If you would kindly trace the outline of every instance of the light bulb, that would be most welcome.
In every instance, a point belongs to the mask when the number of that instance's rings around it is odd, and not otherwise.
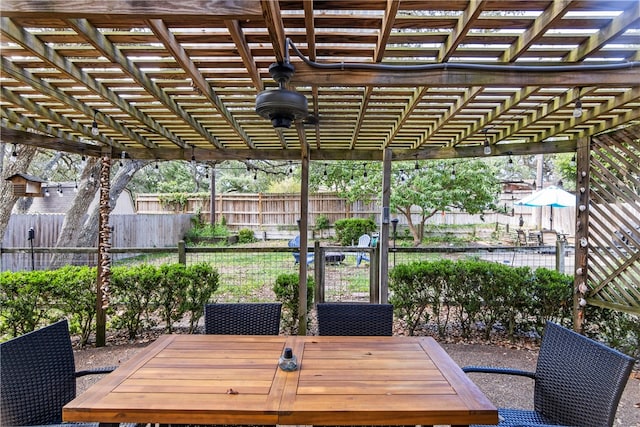
[[[11,162],[15,162],[17,159],[17,151],[16,144],[13,144],[13,150],[11,154],[10,159]]]
[[[483,151],[484,155],[489,155],[493,152],[492,151],[491,147],[488,140],[489,139],[485,140],[484,145]]]
[[[92,124],[92,128],[91,131],[92,135],[97,136],[98,136],[100,132],[98,126],[97,122],[94,120]]]
[[[573,111],[573,117],[575,118],[579,118],[581,117],[583,113],[582,106],[582,102],[578,99],[575,103],[575,107]]]
[[[45,188],[44,191],[44,195],[45,197],[49,197],[50,195],[48,188]]]

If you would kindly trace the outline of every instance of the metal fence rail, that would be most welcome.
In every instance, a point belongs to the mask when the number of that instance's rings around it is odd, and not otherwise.
[[[248,298],[257,301],[274,301],[273,287],[278,276],[284,273],[297,274],[299,270],[292,253],[298,249],[287,247],[284,241],[282,247],[187,247],[182,241],[178,246],[169,248],[115,248],[111,250],[113,266],[121,265],[178,263],[191,264],[205,262],[216,268],[220,275],[220,287],[215,296],[219,301],[236,301]],[[315,253],[315,262],[309,265],[308,273],[316,282],[315,301],[376,301],[378,297],[377,248],[370,248],[322,246],[318,244],[308,250]],[[388,265],[391,269],[396,265],[419,261],[474,258],[514,266],[528,266],[533,269],[540,267],[557,270],[573,275],[573,249],[564,245],[558,246],[520,247],[505,246],[478,247],[390,248]],[[73,253],[81,260],[80,265],[95,266],[97,249],[93,248],[33,248],[33,254],[49,254],[39,259],[48,259],[54,253]],[[27,261],[32,254],[32,248],[0,248],[1,271],[11,270],[11,266],[16,264],[11,257],[25,257],[23,265],[30,265]],[[366,252],[370,260],[357,264],[355,255],[359,252]],[[33,269],[40,270],[58,268],[63,266],[43,264],[34,264]],[[337,258],[331,254],[344,255]]]

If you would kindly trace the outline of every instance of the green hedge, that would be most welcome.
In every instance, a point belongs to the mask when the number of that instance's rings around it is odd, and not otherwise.
[[[399,265],[391,270],[389,287],[392,292],[390,299],[398,315],[406,321],[409,335],[413,335],[417,329],[427,323],[434,324],[440,337],[445,337],[449,325],[454,321],[464,337],[469,337],[472,332],[482,331],[485,339],[489,338],[494,327],[504,328],[508,336],[513,339],[517,331],[541,330],[547,320],[566,324],[571,318],[573,277],[543,268],[533,270],[528,267],[513,267],[475,259],[454,261],[446,260],[431,262],[417,262]]]
[[[287,333],[294,335],[298,333],[299,315],[299,275],[294,273],[287,273],[277,276],[273,289],[277,300],[281,302],[283,307],[282,314],[282,320],[283,330]],[[311,309],[315,287],[313,277],[309,276],[307,279],[307,312]]]
[[[360,236],[364,234],[370,234],[377,229],[376,223],[372,219],[354,218],[344,219],[335,221],[334,226],[337,240],[339,241],[342,246],[350,246],[353,244],[357,244]]]
[[[144,264],[132,267],[112,267],[109,310],[110,328],[126,332],[130,338],[134,338],[144,329],[163,322],[167,331],[171,331],[175,323],[188,316],[190,332],[194,329],[203,312],[204,307],[218,287],[219,277],[217,271],[205,262],[188,266],[180,264],[169,264],[158,267]],[[95,324],[96,304],[95,298],[97,274],[95,268],[67,266],[57,270],[22,272],[0,272],[0,333],[5,339],[20,335],[63,317],[69,318],[71,332],[81,334],[81,343],[85,345]]]

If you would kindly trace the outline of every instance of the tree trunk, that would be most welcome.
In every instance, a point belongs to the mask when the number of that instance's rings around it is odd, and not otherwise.
[[[88,163],[83,173],[78,193],[65,219],[61,233],[58,239],[57,247],[97,247],[98,234],[99,202],[89,210],[89,206],[94,199],[99,185],[99,178],[100,163],[95,158],[93,166]],[[126,187],[135,173],[149,163],[148,161],[134,160],[128,160],[120,167],[112,180],[110,188],[110,200],[109,213],[115,206],[115,202]],[[54,263],[52,258],[52,265],[58,266],[70,263],[79,263],[86,264],[86,256],[79,254],[58,254]],[[93,173],[93,183],[88,182]],[[87,189],[80,189],[84,185]]]
[[[25,173],[27,170],[37,150],[37,147],[31,146],[21,145],[16,148],[17,156],[14,161],[5,161],[5,151],[12,153],[13,148],[11,146],[7,151],[8,145],[3,143],[0,152],[0,168],[2,179],[0,179],[0,243],[2,241],[11,216],[11,213],[15,204],[19,197],[14,196],[12,183],[5,179],[17,173]]]
[[[70,208],[66,213],[64,219],[56,244],[57,248],[68,247],[78,247],[78,243],[83,231],[81,228],[86,219],[91,204],[95,197],[99,184],[98,178],[100,169],[100,163],[96,157],[88,157],[86,165],[81,175],[77,193]],[[50,261],[49,268],[57,268],[69,264],[87,264],[87,256],[82,254],[53,254]]]

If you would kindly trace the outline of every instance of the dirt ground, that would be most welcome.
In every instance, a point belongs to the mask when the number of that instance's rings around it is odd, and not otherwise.
[[[446,350],[453,360],[461,366],[472,365],[503,366],[529,370],[534,370],[538,352],[534,349],[518,348],[511,348],[494,345],[475,344],[443,343],[442,347]],[[532,400],[533,382],[525,378],[478,374],[470,374],[471,378],[497,407],[516,407],[530,409]],[[105,347],[78,349],[74,351],[78,369],[121,364],[153,341],[152,337],[137,343],[127,343],[109,344]],[[614,426],[619,427],[640,427],[640,372],[635,372],[629,380],[619,405]],[[80,394],[99,379],[96,375],[80,378],[78,394]]]

